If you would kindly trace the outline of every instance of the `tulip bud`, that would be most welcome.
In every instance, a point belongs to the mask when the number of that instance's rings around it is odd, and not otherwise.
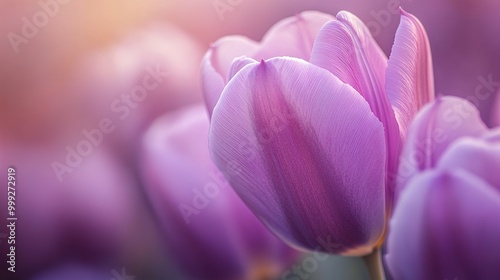
[[[299,249],[312,251],[319,247],[324,252],[355,256],[368,255],[384,242],[387,219],[391,214],[395,186],[393,178],[396,173],[401,142],[406,136],[406,130],[417,110],[434,96],[431,56],[427,36],[420,22],[412,15],[401,10],[401,23],[397,33],[390,59],[385,55],[361,20],[346,11],[339,12],[335,18],[312,12],[305,12],[294,18],[285,19],[272,28],[260,43],[239,37],[222,38],[207,52],[202,66],[205,98],[211,118],[209,142],[214,162],[225,174],[229,182],[257,216],[286,242]],[[228,172],[235,165],[238,173]]]

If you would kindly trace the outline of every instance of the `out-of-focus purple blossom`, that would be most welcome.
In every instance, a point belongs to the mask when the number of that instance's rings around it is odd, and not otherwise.
[[[289,244],[305,250],[314,250],[318,247],[327,252],[349,255],[366,255],[383,243],[387,217],[391,214],[394,186],[391,179],[396,172],[401,141],[405,139],[407,127],[420,107],[434,97],[431,54],[425,30],[416,17],[401,10],[401,20],[390,58],[385,56],[365,25],[355,16],[347,12],[340,12],[336,18],[315,12],[306,12],[278,23],[268,32],[260,44],[240,36],[223,38],[213,45],[205,56],[202,68],[204,92],[208,110],[212,117],[209,141],[213,159],[239,194],[262,221]],[[239,173],[235,174],[228,173],[228,166],[237,165]]]
[[[405,180],[400,180],[398,201],[390,225],[387,261],[390,270],[395,279],[405,280],[410,279],[496,279],[500,273],[498,262],[500,258],[500,244],[497,239],[500,234],[500,223],[498,219],[500,208],[500,130],[488,130],[482,121],[476,108],[465,100],[454,97],[442,97],[432,104],[428,105],[419,113],[411,127],[401,161],[400,175]]]
[[[290,248],[267,230],[240,199],[225,180],[223,175],[211,162],[208,149],[208,133],[209,123],[207,114],[202,105],[182,110],[162,117],[153,124],[145,136],[141,161],[141,173],[147,192],[159,221],[164,231],[168,252],[182,272],[191,279],[224,280],[249,279],[267,279],[276,277],[296,259],[299,253]]]
[[[123,3],[117,0],[106,1],[92,0],[87,1],[29,0],[16,2],[1,1],[0,17],[2,21],[0,25],[0,34],[4,34],[0,44],[0,60],[2,66],[0,70],[0,128],[2,132],[8,131],[9,137],[28,139],[39,142],[58,135],[54,132],[60,132],[81,124],[82,116],[78,110],[80,105],[74,91],[70,90],[74,81],[74,75],[78,70],[80,61],[89,53],[110,44],[145,21],[155,8],[152,4],[156,0],[133,0]]]
[[[139,199],[134,179],[125,168],[103,149],[97,149],[78,164],[68,167],[71,171],[63,175],[61,183],[53,168],[53,162],[66,158],[59,145],[30,146],[8,143],[8,149],[3,148],[1,154],[1,168],[6,171],[0,174],[0,179],[7,183],[7,171],[10,166],[15,169],[16,184],[15,189],[15,207],[14,216],[18,218],[16,222],[16,259],[19,265],[18,275],[28,275],[62,260],[75,259],[87,259],[97,263],[110,257],[119,258],[125,250],[131,249],[132,241],[137,242],[137,225],[143,219],[146,226],[148,219],[142,216],[145,212]],[[0,212],[3,220],[10,216],[6,207],[2,207]],[[66,155],[73,163],[77,163],[76,155]],[[61,164],[68,164],[63,159]],[[148,231],[145,226],[142,231]]]
[[[166,112],[177,109],[190,104],[201,102],[202,96],[200,89],[199,66],[202,56],[202,48],[193,38],[173,26],[165,24],[156,24],[136,31],[109,49],[89,54],[82,68],[74,90],[80,92],[81,104],[85,112],[96,112],[91,116],[96,127],[102,118],[110,118],[116,126],[115,130],[109,137],[114,145],[118,145],[123,153],[132,152],[138,147],[141,134],[155,118]]]

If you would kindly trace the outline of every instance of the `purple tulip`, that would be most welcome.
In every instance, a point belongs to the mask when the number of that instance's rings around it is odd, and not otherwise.
[[[97,148],[84,158],[80,157],[76,152],[66,152],[59,143],[43,145],[22,145],[18,143],[2,141],[0,153],[2,158],[0,180],[7,182],[8,168],[13,167],[16,173],[15,214],[18,218],[16,222],[16,249],[18,269],[16,273],[23,276],[55,264],[62,260],[73,258],[88,258],[95,262],[119,256],[126,249],[139,240],[138,223],[143,224],[143,215],[146,211],[138,198],[136,186],[128,171],[105,149]],[[61,182],[51,166],[55,161],[64,166],[66,171]],[[6,203],[0,212],[0,216],[4,222],[9,215]],[[7,200],[7,186],[1,198]],[[1,243],[2,248],[7,248],[5,243]],[[5,227],[0,233],[7,233]],[[144,234],[144,229],[140,229],[140,234]]]
[[[415,164],[412,172],[405,173],[406,181],[399,186],[400,194],[390,226],[387,261],[389,269],[397,280],[413,279],[497,279],[500,274],[498,263],[500,256],[500,223],[498,217],[500,210],[500,177],[498,173],[500,169],[500,130],[488,130],[479,117],[479,112],[467,101],[453,97],[443,97],[423,109],[411,127],[402,160]]]
[[[268,279],[263,276],[274,278],[295,261],[298,253],[270,233],[251,212],[230,187],[220,172],[210,160],[208,146],[209,119],[203,106],[198,106],[167,115],[157,120],[148,131],[144,140],[142,160],[142,173],[147,192],[160,222],[165,232],[168,251],[182,272],[193,279],[221,280],[252,279]]]
[[[419,108],[433,98],[433,79],[429,44],[423,27],[415,17],[403,11],[390,59],[385,56],[364,24],[349,12],[340,12],[336,19],[328,21],[329,17],[310,12],[282,21],[267,34],[261,44],[238,37],[223,38],[207,52],[203,66],[205,96],[209,111],[213,108],[209,141],[213,159],[237,192],[258,217],[274,232],[292,246],[308,251],[320,248],[326,252],[347,255],[367,255],[383,242],[387,219],[391,211],[394,188],[391,178],[395,174],[401,141],[406,137],[406,128]],[[322,27],[319,20],[327,22]]]
[[[126,36],[117,43],[108,48],[87,56],[79,74],[75,91],[81,96],[85,96],[83,104],[88,106],[84,108],[85,114],[84,118],[94,126],[104,118],[110,119],[113,123],[113,129],[111,133],[105,136],[105,143],[110,145],[126,158],[135,157],[140,145],[140,137],[150,124],[158,117],[167,112],[175,110],[187,105],[202,102],[202,96],[199,84],[199,65],[203,54],[203,50],[196,40],[174,26],[167,24],[152,24]]]

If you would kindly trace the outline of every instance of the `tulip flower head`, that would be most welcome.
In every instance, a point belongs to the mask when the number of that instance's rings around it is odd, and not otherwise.
[[[415,163],[411,173],[406,165],[405,172],[399,173],[407,177],[398,188],[400,192],[388,237],[388,254],[386,258],[389,269],[396,279],[497,279],[500,274],[498,263],[500,256],[500,223],[497,216],[500,211],[500,177],[498,173],[500,169],[500,129],[488,130],[479,117],[479,112],[467,101],[453,97],[444,97],[423,109],[412,124],[408,137],[408,143],[403,153],[402,160]]]
[[[381,245],[384,239],[387,219],[391,212],[394,189],[393,177],[397,170],[401,141],[406,138],[406,130],[413,117],[422,105],[433,99],[433,77],[429,45],[424,28],[413,15],[401,11],[401,20],[390,58],[386,57],[364,24],[355,15],[342,11],[335,18],[314,12],[305,12],[295,17],[283,20],[270,30],[261,43],[238,37],[224,38],[215,43],[207,53],[202,66],[205,98],[211,118],[209,141],[213,160],[242,199],[271,230],[290,245],[305,251],[320,250],[330,253],[358,256],[368,254]]]

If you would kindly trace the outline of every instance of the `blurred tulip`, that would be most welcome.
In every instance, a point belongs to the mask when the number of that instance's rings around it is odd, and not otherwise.
[[[444,97],[437,100],[431,105],[426,106],[419,115],[415,118],[412,131],[408,138],[400,158],[400,164],[397,177],[397,193],[401,192],[407,183],[414,175],[427,169],[435,167],[437,163],[450,144],[454,141],[465,136],[479,137],[487,131],[487,127],[482,121],[478,111],[473,105],[464,99],[453,97]]]
[[[121,152],[132,152],[138,148],[141,134],[155,118],[164,113],[186,105],[203,101],[199,80],[199,66],[203,53],[201,46],[191,37],[175,27],[167,24],[155,24],[137,31],[118,43],[110,49],[101,51],[88,56],[75,89],[83,99],[82,105],[86,113],[94,112],[93,117],[95,127],[104,118],[109,118],[115,126],[115,131],[108,137],[112,139],[112,143],[119,146]]]
[[[33,146],[22,146],[4,142],[2,146],[8,144],[9,149],[2,149],[1,158],[2,172],[0,179],[7,183],[7,168],[12,167],[16,169],[15,215],[18,219],[16,225],[18,274],[25,275],[46,267],[60,260],[75,258],[96,261],[103,260],[110,256],[119,256],[137,235],[137,224],[144,210],[140,207],[132,177],[104,150],[96,150],[83,161],[69,168],[72,171],[64,175],[62,183],[52,169],[53,162],[59,160],[60,151],[56,145],[39,147]],[[1,212],[4,222],[7,216],[7,207],[3,207]],[[77,163],[75,154],[69,156]],[[7,188],[1,197],[6,198]]]
[[[414,16],[401,10],[401,21],[389,61],[379,47],[365,25],[349,12],[340,12],[336,19],[320,25],[330,17],[312,12],[307,12],[277,24],[260,44],[238,37],[223,38],[212,47],[205,57],[202,69],[204,77],[204,91],[209,111],[213,109],[209,141],[213,159],[239,194],[259,218],[288,243],[303,250],[314,250],[318,247],[327,252],[348,255],[368,255],[383,242],[387,218],[391,211],[394,187],[391,178],[396,172],[401,139],[405,138],[407,126],[419,108],[434,97],[432,67],[429,45],[423,27]],[[227,173],[228,165],[237,165],[238,172],[234,174]],[[275,56],[295,56],[281,57],[264,60]]]
[[[500,211],[500,177],[498,173],[500,169],[500,129],[489,131],[479,117],[479,112],[469,103],[461,99],[449,97],[444,97],[422,109],[411,127],[403,160],[417,153],[422,153],[414,173],[403,186],[390,225],[387,260],[388,266],[395,279],[427,279],[431,280],[454,279],[496,279],[500,273],[498,262],[500,258],[500,244],[497,239],[500,234],[500,223],[497,216]]]
[[[212,163],[209,156],[207,139],[209,123],[204,107],[199,106],[172,113],[157,120],[148,131],[144,140],[144,150],[142,156],[142,174],[149,197],[165,232],[168,251],[182,272],[193,279],[219,280],[232,279],[274,279],[295,260],[298,253],[283,243],[269,232],[248,209],[227,183],[222,175]]]
[[[157,0],[132,0],[125,3],[117,0],[103,1],[96,0],[82,1],[60,0],[27,0],[23,1],[0,1],[0,19],[0,33],[5,37],[0,42],[0,62],[2,66],[0,70],[0,130],[9,132],[11,137],[40,140],[53,137],[55,131],[67,129],[80,121],[78,97],[70,90],[74,74],[77,70],[79,61],[91,51],[109,44],[143,22],[154,12],[155,6],[151,4]]]

